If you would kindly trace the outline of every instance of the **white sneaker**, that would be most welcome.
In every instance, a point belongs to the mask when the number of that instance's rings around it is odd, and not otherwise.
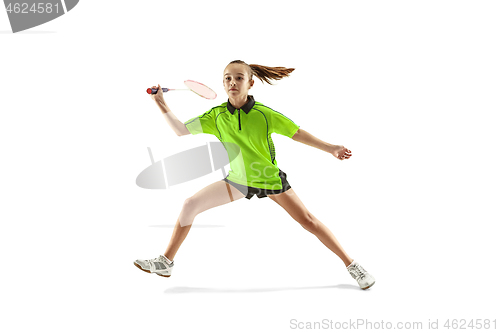
[[[367,272],[364,268],[355,261],[353,261],[347,268],[348,271],[351,275],[358,283],[361,289],[367,289],[371,287],[375,282],[375,281],[374,277]]]
[[[135,266],[144,271],[150,273],[155,273],[160,276],[166,277],[170,277],[174,266],[174,262],[167,259],[164,255],[160,255],[157,259],[143,260],[135,260],[134,263]]]

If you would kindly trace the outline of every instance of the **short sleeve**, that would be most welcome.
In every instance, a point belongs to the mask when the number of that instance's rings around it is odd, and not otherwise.
[[[190,133],[194,135],[202,133],[215,135],[215,109],[211,109],[211,110],[204,113],[203,115],[195,117],[189,120],[184,123]]]
[[[276,111],[272,110],[271,113],[271,132],[286,136],[290,138],[296,133],[300,126],[296,124],[290,119],[282,114]]]

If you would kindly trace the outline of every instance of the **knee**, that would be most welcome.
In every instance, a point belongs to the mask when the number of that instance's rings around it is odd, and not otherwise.
[[[197,200],[192,197],[188,197],[184,202],[183,206],[182,211],[191,213],[192,214],[197,214],[196,210],[197,204]]]
[[[314,217],[311,213],[307,211],[298,218],[297,220],[301,225],[303,228],[311,232],[315,230],[316,228],[316,222]]]

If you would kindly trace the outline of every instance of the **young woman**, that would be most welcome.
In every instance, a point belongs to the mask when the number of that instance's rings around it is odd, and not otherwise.
[[[271,133],[276,133],[290,137],[294,140],[322,150],[341,160],[349,159],[352,152],[343,146],[330,144],[322,141],[305,131],[284,115],[256,101],[248,93],[254,84],[253,75],[263,82],[270,83],[270,79],[278,80],[289,75],[294,69],[256,65],[249,65],[239,59],[228,64],[223,73],[223,84],[228,97],[228,101],[184,123],[180,122],[165,103],[160,85],[151,87],[158,88],[158,93],[151,96],[161,110],[170,126],[178,136],[203,133],[213,134],[224,144],[229,156],[231,169],[227,177],[204,188],[185,201],[165,253],[157,258],[148,260],[135,260],[134,265],[144,271],[166,277],[171,277],[175,255],[188,233],[195,217],[203,211],[243,198],[250,199],[254,194],[259,198],[268,197],[287,211],[303,228],[312,233],[328,248],[343,261],[348,271],[362,289],[367,289],[375,283],[375,279],[347,254],[330,230],[313,215],[309,212],[287,181],[286,174],[277,167],[274,145],[271,138]],[[230,147],[239,147],[236,152]]]

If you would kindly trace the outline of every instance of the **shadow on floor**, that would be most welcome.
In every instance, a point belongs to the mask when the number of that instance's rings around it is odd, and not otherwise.
[[[21,31],[16,33],[15,34],[40,34],[57,33],[54,31]],[[0,34],[14,34],[12,31],[0,31]]]
[[[346,284],[338,284],[340,285],[322,286],[300,287],[289,287],[267,288],[237,288],[233,289],[227,288],[210,288],[190,287],[186,287],[180,286],[169,288],[164,293],[173,294],[198,293],[248,293],[271,292],[280,291],[303,290],[326,289],[336,289],[334,288],[342,289],[361,290],[358,286]]]
[[[222,227],[226,227],[223,225],[216,225],[198,224],[194,224],[190,227],[195,228],[211,228]],[[148,227],[152,227],[169,228],[173,228],[176,226],[174,225],[151,225]]]

